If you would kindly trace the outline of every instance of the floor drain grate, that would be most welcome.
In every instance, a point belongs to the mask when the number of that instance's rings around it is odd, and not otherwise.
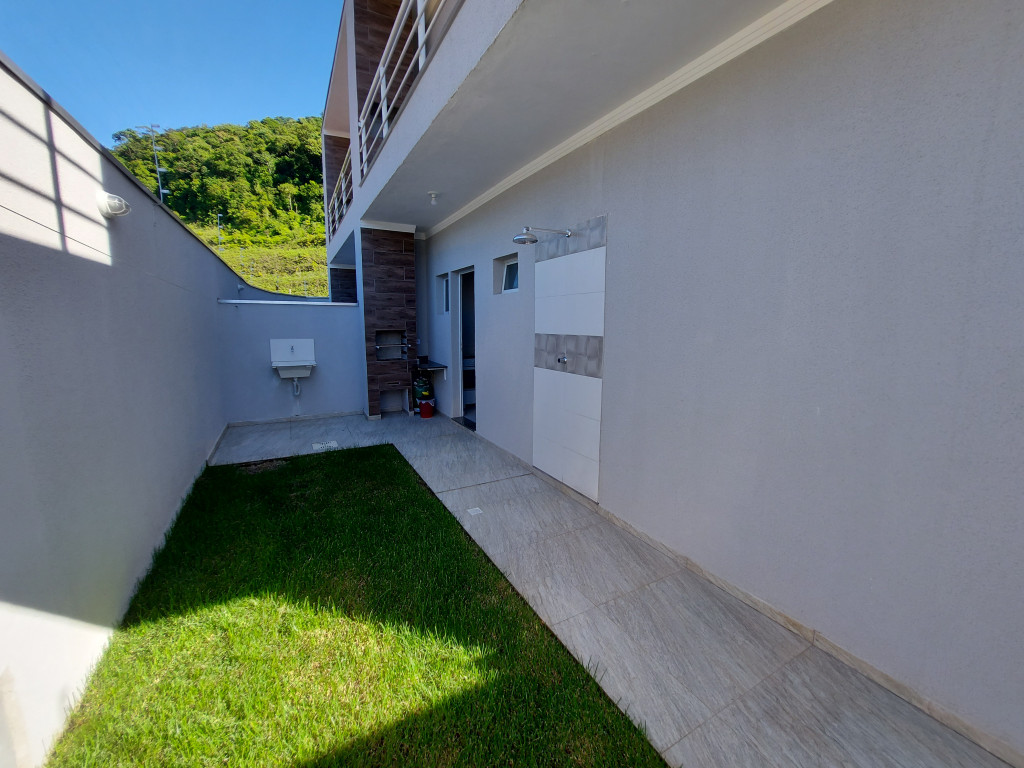
[[[312,447],[314,451],[323,451],[332,449],[336,449],[340,446],[334,439],[329,441],[312,443]]]

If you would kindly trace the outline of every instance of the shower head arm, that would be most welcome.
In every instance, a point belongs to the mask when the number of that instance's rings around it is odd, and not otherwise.
[[[524,232],[537,231],[560,234],[568,238],[574,233],[569,229],[552,229],[546,228],[525,226],[523,229]]]

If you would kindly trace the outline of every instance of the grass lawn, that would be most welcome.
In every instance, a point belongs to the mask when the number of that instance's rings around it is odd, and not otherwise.
[[[209,467],[197,482],[93,676],[47,766],[450,766],[664,766],[658,754],[542,623],[392,446],[377,446],[244,467]]]
[[[216,227],[205,227],[189,223],[189,228],[215,251],[221,259],[249,284],[255,287],[284,294],[327,297],[328,293],[328,274],[325,244],[303,245],[301,236],[273,244],[241,244],[232,236],[224,241],[223,251],[219,251],[218,233]]]

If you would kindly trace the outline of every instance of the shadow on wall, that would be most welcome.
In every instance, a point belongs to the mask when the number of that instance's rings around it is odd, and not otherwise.
[[[0,601],[109,628],[119,620],[136,582],[225,424],[213,362],[218,356],[214,328],[217,293],[233,283],[230,272],[48,99],[0,65],[0,146],[0,256],[0,400],[4,405],[0,443],[0,483],[5,496],[0,514]],[[132,208],[126,216],[108,219],[101,214],[99,200],[108,193],[125,198]]]
[[[281,298],[239,283],[239,278],[44,93],[0,54],[0,328],[0,628],[0,691],[0,763],[38,764],[98,656],[109,629],[121,619],[136,584],[227,423],[219,298]],[[107,193],[124,198],[132,208],[126,216],[106,219],[98,202]],[[267,332],[261,342],[259,369],[271,377],[266,340],[279,334]],[[19,746],[4,737],[17,725]],[[260,414],[260,419],[288,416],[284,413]],[[327,334],[334,330],[317,315]],[[324,391],[337,382],[324,380]]]
[[[108,627],[119,619],[115,607],[81,599],[93,572],[89,541],[98,536],[109,537],[103,519],[87,508],[101,492],[93,480],[100,471],[94,457],[107,452],[100,415],[91,410],[84,378],[100,376],[87,337],[91,287],[110,270],[95,260],[70,257],[68,252],[0,234],[0,360],[0,396],[4,404],[0,444],[0,486],[5,490],[0,519],[4,533],[0,538],[0,600]],[[78,433],[78,422],[93,421],[92,446],[88,435]],[[55,574],[57,570],[75,574],[66,584]],[[11,279],[11,275],[38,275],[42,280]],[[79,323],[70,322],[70,315],[78,315]],[[112,376],[109,387],[120,386]],[[70,513],[77,508],[85,518]],[[86,454],[75,460],[79,450]]]
[[[79,139],[73,130],[39,101],[24,110],[21,118],[4,109],[0,110],[5,138],[7,161],[0,170],[0,187],[4,192],[3,216],[0,220],[0,232],[109,266],[112,262],[106,224],[96,205],[96,193],[103,183],[103,158]]]
[[[218,290],[230,273],[41,91],[13,69],[0,54],[0,381],[0,663],[0,764],[39,765],[114,625],[121,618],[134,586],[225,425],[213,364],[218,350],[213,328]],[[97,199],[104,191],[124,197],[133,208],[128,216],[108,221],[101,214]]]

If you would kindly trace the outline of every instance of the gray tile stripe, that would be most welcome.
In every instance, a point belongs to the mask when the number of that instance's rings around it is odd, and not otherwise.
[[[534,367],[597,378],[603,378],[603,336],[549,334],[536,333],[535,338],[535,352]],[[557,359],[563,356],[567,358],[566,363],[559,363]]]
[[[574,234],[568,238],[560,236],[548,235],[541,238],[535,247],[535,263],[607,245],[607,216],[603,215],[588,220],[578,225],[569,227]]]

